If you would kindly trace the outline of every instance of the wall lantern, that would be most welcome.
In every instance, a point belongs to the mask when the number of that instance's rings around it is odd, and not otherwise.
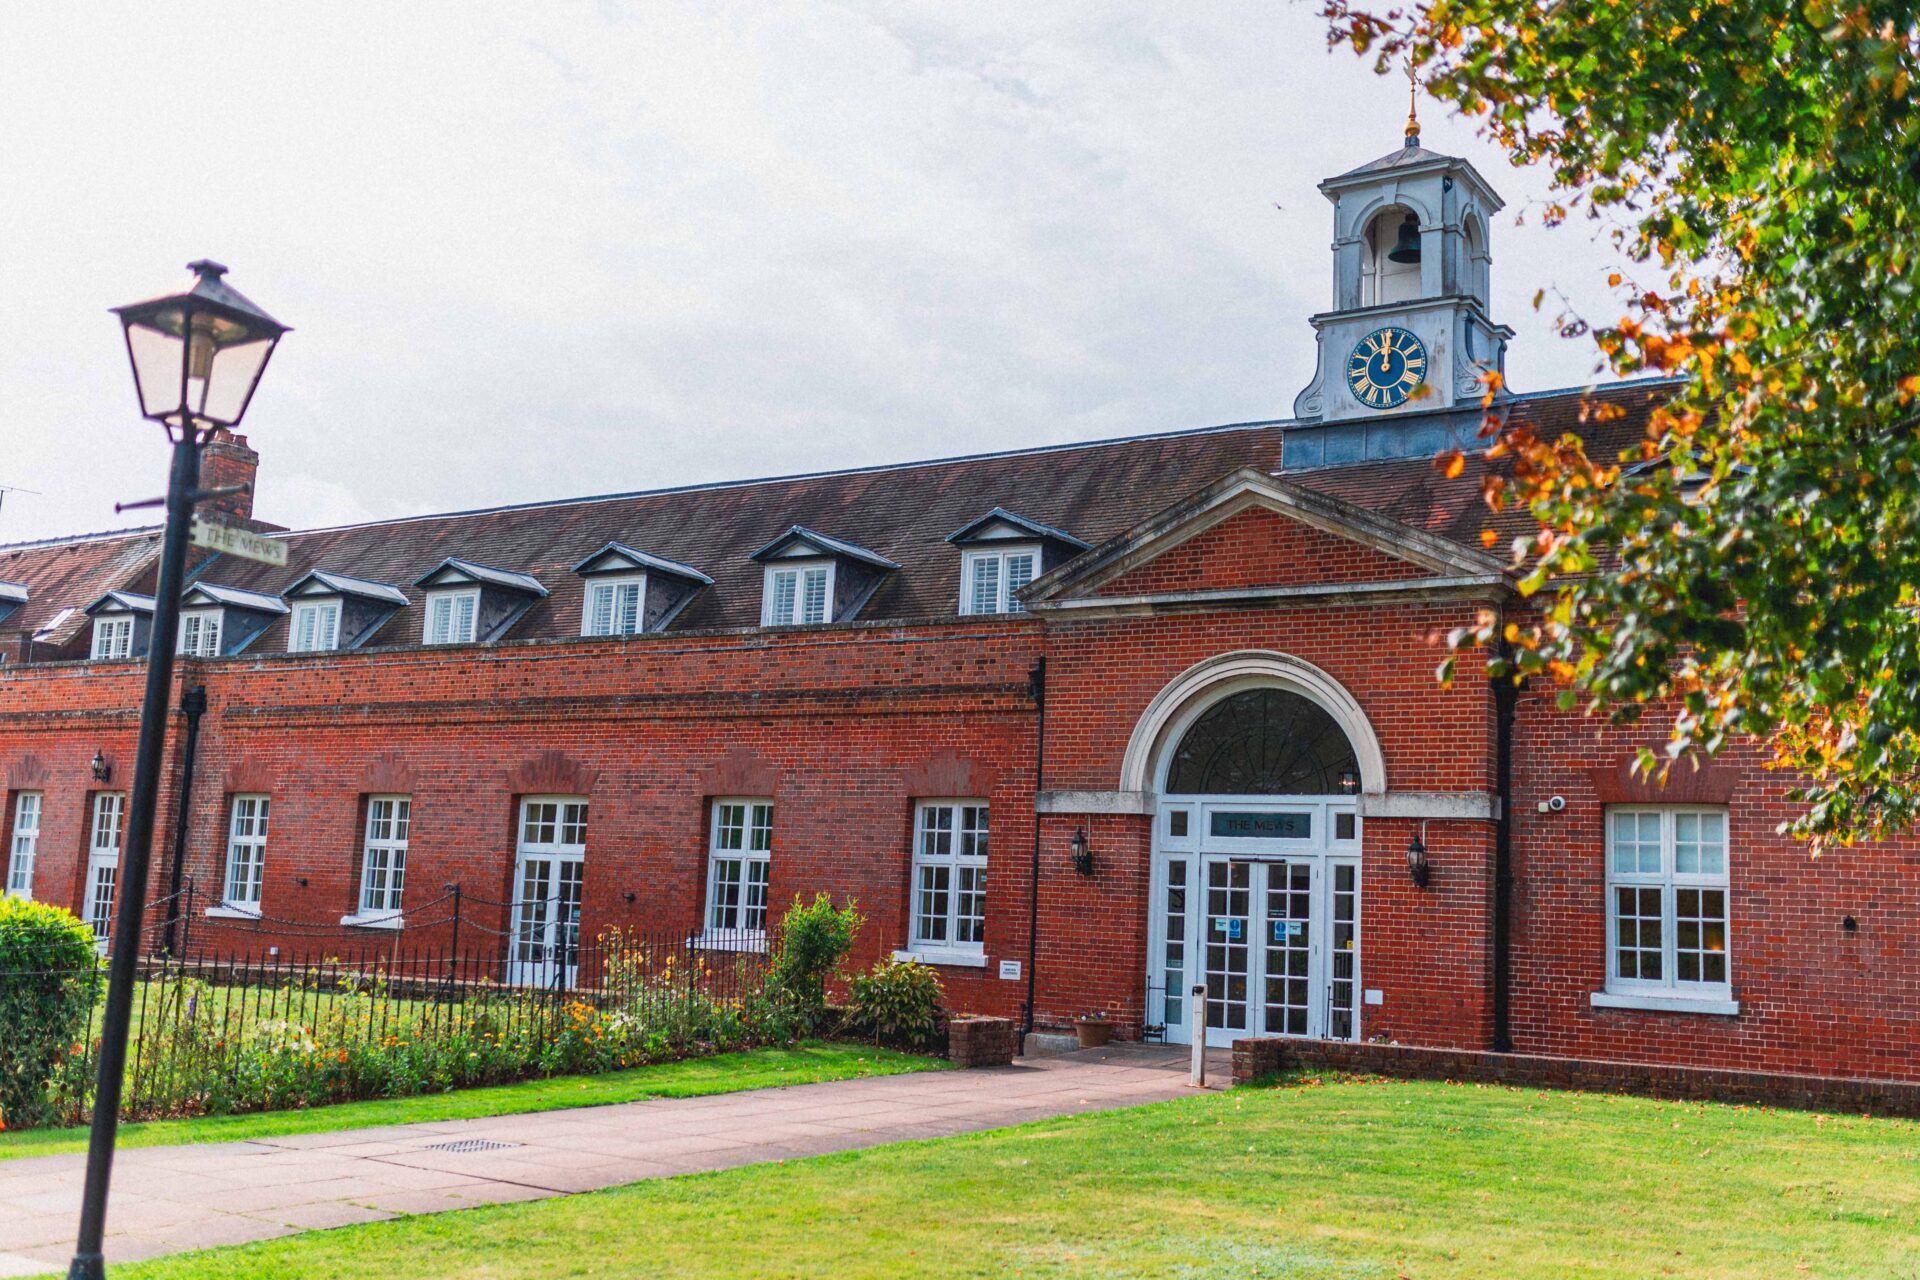
[[[1082,826],[1076,832],[1071,841],[1073,867],[1077,873],[1084,876],[1091,876],[1093,872],[1093,860],[1086,828]]]
[[[106,783],[111,780],[112,772],[112,766],[100,750],[97,750],[90,764],[92,778],[97,782]]]
[[[1356,769],[1345,769],[1339,774],[1338,785],[1340,794],[1347,795],[1353,795],[1359,793],[1360,779]]]
[[[1425,888],[1428,884],[1430,876],[1430,866],[1427,856],[1427,849],[1420,835],[1416,834],[1410,841],[1407,850],[1407,862],[1410,878],[1416,887]]]

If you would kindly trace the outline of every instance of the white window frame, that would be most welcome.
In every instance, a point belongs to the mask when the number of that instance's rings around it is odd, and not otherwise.
[[[976,798],[923,799],[915,803],[909,910],[909,948],[895,955],[928,963],[977,967],[985,966],[984,935],[990,817],[990,802]],[[967,900],[977,901],[978,911],[962,911]],[[939,930],[927,928],[937,918]],[[973,933],[973,938],[961,939],[962,932]]]
[[[696,945],[720,950],[761,951],[766,949],[774,802],[768,797],[718,797],[711,802],[703,929]],[[737,889],[737,901],[726,901],[726,889]]]
[[[766,566],[763,581],[762,626],[820,625],[834,621],[834,601],[837,575],[836,563],[827,559],[808,559],[777,562]],[[823,575],[823,586],[821,616],[814,618],[807,617],[808,582],[816,574]],[[780,605],[781,579],[789,574],[794,578],[792,594],[784,609]]]
[[[16,791],[14,795],[12,831],[9,842],[9,856],[4,894],[32,901],[34,868],[37,858],[37,847],[44,808],[44,793],[37,791]]]
[[[117,905],[117,877],[121,842],[124,832],[126,792],[95,792],[91,807],[92,813],[88,839],[87,877],[83,901],[86,921],[94,933],[97,945],[104,950],[114,926],[114,911]],[[102,896],[102,871],[108,872]]]
[[[229,797],[229,833],[222,882],[222,901],[206,913],[211,916],[257,918],[261,913],[271,796],[260,793],[238,793]]]
[[[91,657],[95,660],[121,660],[131,657],[135,618],[130,615],[123,614],[94,618]]]
[[[215,657],[220,655],[223,629],[223,609],[211,608],[184,611],[180,616],[176,648],[176,653],[184,656]]]
[[[367,796],[359,884],[355,911],[341,918],[341,925],[376,928],[403,928],[403,899],[407,856],[411,826],[411,796],[402,794],[382,794]]]
[[[343,608],[343,600],[337,596],[298,600],[294,604],[289,622],[287,652],[325,652],[337,649],[339,641],[339,626]],[[303,632],[311,626],[312,642],[303,642]]]
[[[423,612],[421,644],[425,645],[468,644],[477,642],[481,592],[477,586],[433,591],[426,594]],[[459,605],[463,601],[470,602],[470,611],[467,622],[470,629],[466,635],[458,634]],[[436,621],[444,606],[446,629],[445,634],[435,637]]]
[[[1730,874],[1732,856],[1731,823],[1728,808],[1718,806],[1674,805],[1615,805],[1605,809],[1606,989],[1591,996],[1594,1007],[1651,1009],[1732,1015],[1739,1013],[1739,1004],[1733,997],[1733,963]],[[1679,976],[1679,933],[1678,894],[1691,890],[1712,891],[1722,894],[1722,955],[1726,973],[1721,981],[1682,980]],[[1619,889],[1655,890],[1660,900],[1660,978],[1654,979],[1621,976]],[[1719,873],[1683,872],[1677,868],[1677,828],[1682,817],[1718,819],[1722,858]],[[1628,817],[1658,817],[1658,870],[1619,869],[1616,864],[1617,819]]]
[[[1040,545],[1033,542],[968,549],[963,552],[960,586],[960,611],[962,615],[987,615],[1025,612],[1024,606],[1013,593],[1040,576],[1042,560]],[[976,589],[977,566],[989,563],[994,565],[991,599],[983,600],[984,592]],[[1029,560],[1027,576],[1018,584],[1010,584],[1009,560],[1024,559]]]
[[[581,636],[586,637],[606,637],[637,634],[645,631],[647,583],[647,574],[599,575],[586,579],[582,599]],[[630,620],[619,607],[619,598],[622,591],[629,587],[633,589],[632,615]],[[598,614],[598,597],[604,591],[610,596],[604,628]]]

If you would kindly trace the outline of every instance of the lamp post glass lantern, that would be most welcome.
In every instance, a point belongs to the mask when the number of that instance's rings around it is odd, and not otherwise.
[[[106,1207],[129,1034],[131,1003],[142,930],[159,777],[169,712],[175,635],[190,522],[195,504],[211,495],[198,490],[201,448],[218,432],[240,424],[270,356],[287,328],[224,282],[226,267],[206,259],[188,265],[196,279],[185,291],[114,309],[121,321],[143,416],[164,425],[173,444],[164,531],[147,660],[148,668],[124,834],[116,918],[111,936],[107,1004],[103,1022],[82,1209],[69,1280],[104,1278],[103,1242]]]

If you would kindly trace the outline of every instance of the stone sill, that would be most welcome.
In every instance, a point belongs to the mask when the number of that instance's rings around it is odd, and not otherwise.
[[[340,919],[340,924],[345,927],[397,930],[405,927],[404,917],[398,913],[344,914]]]
[[[1741,1012],[1738,1000],[1723,998],[1710,998],[1644,993],[1609,992],[1593,992],[1590,997],[1591,1007],[1674,1013],[1736,1016]]]
[[[892,959],[896,961],[912,960],[922,964],[954,967],[987,968],[988,960],[984,953],[940,948],[924,947],[915,949],[897,950],[892,953]]]
[[[208,918],[259,921],[262,915],[261,910],[223,905],[206,908],[205,914]]]

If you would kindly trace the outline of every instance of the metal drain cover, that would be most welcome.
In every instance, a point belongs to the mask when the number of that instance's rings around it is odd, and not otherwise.
[[[434,1150],[458,1153],[468,1153],[516,1148],[524,1145],[519,1143],[475,1138],[458,1140],[428,1145],[423,1150]]]

